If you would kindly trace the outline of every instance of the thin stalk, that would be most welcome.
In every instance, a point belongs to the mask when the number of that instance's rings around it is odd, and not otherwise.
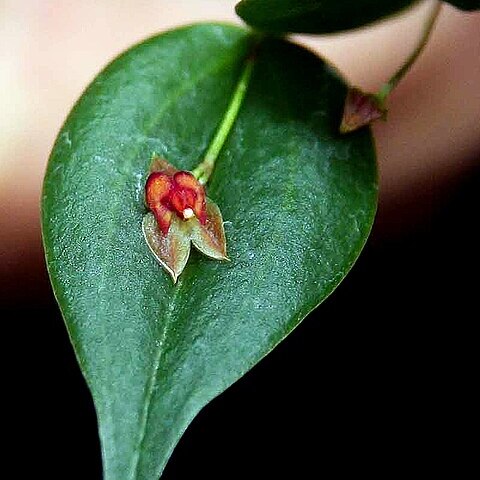
[[[231,99],[224,116],[218,128],[214,137],[205,154],[204,160],[192,171],[193,175],[197,178],[200,183],[205,184],[208,182],[218,156],[229,134],[238,115],[241,106],[245,97],[252,74],[255,61],[255,54],[251,54],[247,59]]]
[[[409,70],[415,62],[422,52],[427,44],[442,7],[442,2],[437,0],[433,4],[431,12],[424,26],[420,40],[416,47],[404,63],[392,77],[388,82],[383,85],[375,96],[383,106],[387,97]]]

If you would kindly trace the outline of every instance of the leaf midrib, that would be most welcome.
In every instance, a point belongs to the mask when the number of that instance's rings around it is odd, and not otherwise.
[[[155,354],[154,360],[151,373],[148,379],[147,386],[142,413],[140,421],[140,426],[137,444],[132,460],[131,474],[130,476],[131,480],[136,480],[138,477],[138,470],[140,463],[140,455],[145,440],[152,399],[162,357],[165,350],[163,347],[173,320],[175,311],[175,305],[180,293],[181,288],[184,284],[181,277],[178,281],[168,304],[166,313],[163,318],[164,324]]]

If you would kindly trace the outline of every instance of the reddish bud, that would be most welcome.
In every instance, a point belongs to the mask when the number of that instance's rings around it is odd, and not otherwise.
[[[343,116],[340,128],[340,133],[348,133],[370,124],[377,119],[384,118],[386,114],[386,110],[379,100],[375,95],[362,92],[362,91],[356,88],[350,88],[346,98]]]

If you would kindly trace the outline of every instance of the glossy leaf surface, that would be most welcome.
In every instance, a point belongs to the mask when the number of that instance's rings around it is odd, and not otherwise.
[[[206,193],[222,209],[230,262],[213,261],[193,250],[190,259],[176,286],[154,258],[142,236],[142,220],[145,214],[144,189],[153,151],[180,169],[190,170],[201,160],[228,103],[252,41],[247,31],[224,25],[197,25],[165,33],[134,47],[110,64],[94,81],[76,105],[59,134],[47,168],[42,203],[43,233],[49,274],[79,361],[92,393],[97,411],[103,454],[105,480],[156,480],[185,429],[202,407],[248,371],[279,342],[339,284],[359,254],[367,238],[376,209],[377,187],[373,142],[368,128],[343,137],[338,132],[346,91],[344,83],[318,57],[296,46],[280,41],[266,41],[260,48],[250,87],[236,123],[219,158]]]
[[[354,1],[350,0],[242,0],[236,7],[237,14],[248,24],[258,29],[273,32],[320,33],[332,33],[361,27],[393,14],[415,3],[415,0],[358,0]]]

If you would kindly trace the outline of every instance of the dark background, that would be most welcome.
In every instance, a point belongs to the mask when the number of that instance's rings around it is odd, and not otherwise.
[[[464,441],[464,428],[469,428],[469,412],[478,375],[474,375],[474,326],[477,320],[477,239],[479,168],[473,168],[446,193],[438,192],[431,212],[401,234],[386,235],[376,229],[356,265],[339,288],[280,345],[254,369],[204,409],[189,428],[174,453],[163,476],[165,480],[196,478],[225,479],[233,475],[243,478],[330,478],[353,474],[385,477],[395,474],[430,474],[434,470],[459,472],[457,449],[465,447],[464,456],[470,447]],[[2,317],[8,328],[4,338],[5,370],[12,379],[3,394],[13,403],[4,413],[13,456],[6,457],[18,473],[11,478],[101,479],[101,462],[94,407],[71,348],[62,320],[44,275],[30,300],[5,308]],[[415,205],[404,206],[394,213],[398,219]],[[20,460],[15,460],[22,451],[26,455]]]

